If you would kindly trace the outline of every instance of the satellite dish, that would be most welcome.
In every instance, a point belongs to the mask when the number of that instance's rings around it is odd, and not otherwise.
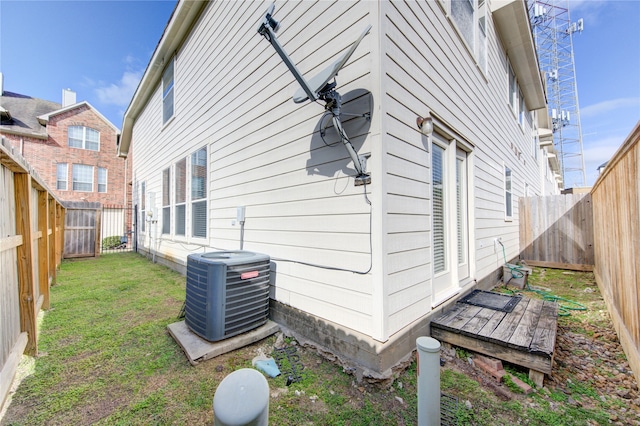
[[[279,22],[272,17],[276,6],[272,4],[267,10],[258,28],[257,32],[270,42],[280,57],[299,83],[300,87],[293,96],[294,103],[301,103],[307,100],[314,101],[321,100],[325,101],[325,109],[331,113],[333,123],[341,138],[342,142],[353,162],[358,175],[356,177],[356,185],[370,184],[370,176],[366,172],[366,157],[358,156],[343,128],[340,120],[341,104],[341,95],[335,90],[336,82],[330,83],[350,58],[364,37],[371,30],[371,25],[368,25],[359,37],[341,57],[323,70],[309,81],[305,79],[279,42],[275,34],[280,26]]]
[[[346,63],[355,51],[361,41],[369,32],[372,26],[368,25],[355,42],[351,46],[341,57],[308,81],[308,85],[314,94],[320,93],[331,80],[336,77],[338,73]],[[309,99],[303,88],[299,88],[293,96],[293,101],[296,103],[301,103]]]

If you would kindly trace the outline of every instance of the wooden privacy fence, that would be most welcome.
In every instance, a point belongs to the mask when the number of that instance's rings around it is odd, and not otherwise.
[[[64,208],[22,157],[14,153],[11,147],[2,139],[0,146],[0,409],[5,400],[22,354],[37,355],[37,315],[41,309],[49,309],[49,286],[55,281],[56,272],[61,260],[63,233]]]
[[[562,195],[539,197],[524,197],[519,200],[520,222],[520,258],[526,261],[528,265],[577,270],[592,270],[594,263],[594,247],[592,202],[590,194],[566,194]]]
[[[63,258],[88,257],[96,257],[100,252],[101,211],[102,212],[101,204],[97,202],[67,202],[65,205],[66,209],[65,220],[65,239]]]
[[[595,264],[594,271],[597,282],[605,300],[619,338],[637,380],[640,384],[640,121],[607,165],[592,188],[595,238]]]
[[[66,202],[65,203],[66,210],[65,217],[63,258],[96,257],[103,253],[116,253],[133,250],[135,237],[135,227],[132,222],[131,209],[116,205],[102,205],[98,202]]]

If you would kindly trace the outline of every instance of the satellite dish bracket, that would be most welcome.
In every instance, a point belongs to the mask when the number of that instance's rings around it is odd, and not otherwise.
[[[265,37],[271,44],[300,85],[304,95],[298,93],[294,94],[293,100],[297,103],[303,102],[308,99],[313,102],[319,99],[325,101],[325,109],[331,113],[334,125],[340,136],[341,140],[353,162],[357,173],[355,180],[357,186],[371,183],[370,175],[366,172],[366,157],[358,155],[343,128],[340,120],[341,106],[341,95],[334,89],[337,85],[335,78],[338,72],[344,65],[360,42],[371,28],[370,24],[339,60],[323,71],[312,80],[315,84],[317,79],[323,85],[315,92],[300,72],[279,42],[275,34],[278,30],[280,25],[272,16],[276,5],[272,4],[267,10],[256,32]],[[362,116],[370,120],[371,116],[368,112]],[[332,78],[334,82],[329,82]]]

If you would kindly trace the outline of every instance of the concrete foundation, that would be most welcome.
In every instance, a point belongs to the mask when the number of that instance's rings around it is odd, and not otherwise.
[[[336,360],[348,371],[354,374],[359,381],[365,378],[383,381],[394,378],[394,370],[402,368],[404,364],[411,360],[412,355],[416,348],[416,339],[421,336],[430,336],[430,326],[431,318],[439,315],[460,298],[474,289],[492,289],[501,278],[502,269],[500,268],[481,281],[468,286],[459,294],[393,335],[386,342],[381,342],[359,332],[273,300],[270,301],[270,318],[281,326],[283,332],[296,338],[301,344],[314,347],[329,359]]]

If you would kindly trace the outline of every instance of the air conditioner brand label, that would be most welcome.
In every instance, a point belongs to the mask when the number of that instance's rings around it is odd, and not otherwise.
[[[258,277],[259,273],[258,271],[252,271],[250,272],[246,272],[241,274],[241,279],[243,279],[244,280]]]

